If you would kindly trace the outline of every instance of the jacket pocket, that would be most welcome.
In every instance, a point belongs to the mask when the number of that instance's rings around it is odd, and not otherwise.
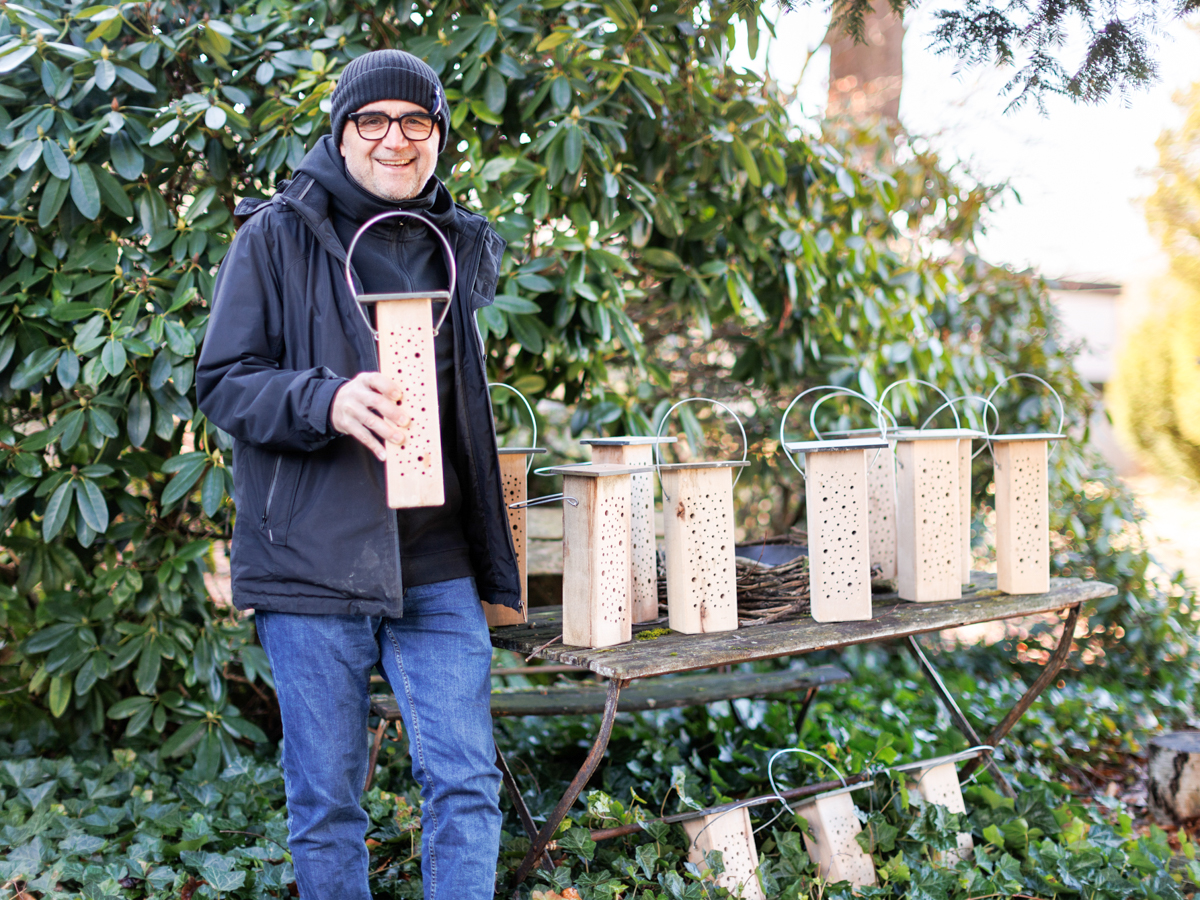
[[[287,546],[287,537],[291,522],[296,492],[304,462],[304,457],[291,454],[278,454],[272,466],[260,524],[260,528],[265,532],[270,543],[283,546]]]

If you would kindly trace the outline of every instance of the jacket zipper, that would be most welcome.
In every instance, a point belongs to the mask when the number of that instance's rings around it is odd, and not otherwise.
[[[273,543],[273,530],[267,527],[268,520],[282,460],[282,456],[277,456],[275,463],[262,518],[261,527],[267,529],[268,537]]]

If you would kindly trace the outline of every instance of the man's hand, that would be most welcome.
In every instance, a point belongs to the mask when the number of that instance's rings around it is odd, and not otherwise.
[[[412,420],[398,408],[404,392],[386,376],[378,372],[363,372],[345,384],[335,393],[330,412],[331,424],[337,432],[352,436],[373,452],[381,460],[385,460],[386,454],[383,441],[391,441],[403,446]]]

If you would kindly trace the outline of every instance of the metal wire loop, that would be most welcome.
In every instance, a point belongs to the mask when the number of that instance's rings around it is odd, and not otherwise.
[[[507,506],[508,509],[522,509],[558,501],[560,500],[573,507],[577,507],[579,502],[576,498],[568,497],[564,493],[559,493],[529,500],[512,503]]]
[[[882,407],[888,393],[895,388],[903,384],[919,384],[930,388],[941,396],[945,403],[938,410],[949,407],[954,417],[956,428],[961,428],[961,423],[958,414],[954,409],[949,396],[938,386],[926,380],[914,378],[908,378],[895,381],[888,385],[880,395],[879,402]]]
[[[999,412],[995,405],[986,398],[979,395],[966,395],[954,398],[936,409],[919,428],[923,431],[933,419],[942,409],[957,403],[974,400],[984,403],[983,428],[986,437],[984,445],[974,452],[970,458],[974,459],[986,449],[990,449],[990,441],[986,440],[993,432],[989,431],[987,423],[987,412],[989,408],[995,415],[997,429],[999,425]]]
[[[449,298],[433,329],[433,335],[436,337],[449,311],[456,289],[457,269],[452,247],[444,234],[434,223],[424,216],[408,210],[390,210],[370,218],[356,231],[347,250],[345,265],[345,278],[353,298],[357,300],[358,292],[354,284],[351,266],[351,261],[354,250],[362,234],[378,222],[391,218],[404,217],[415,219],[430,229],[440,242],[443,248],[449,276]],[[377,338],[377,332],[362,307],[361,302],[356,304],[373,336]]]
[[[1002,387],[1010,381],[1020,378],[1025,378],[1033,380],[1044,386],[1053,394],[1059,409],[1059,421],[1055,434],[1062,435],[1065,422],[1065,408],[1061,396],[1047,381],[1036,375],[1029,373],[1014,373],[1000,380],[988,395],[986,400],[990,401]],[[1052,455],[1057,448],[1057,445],[1050,448],[1048,455]],[[987,447],[991,448],[991,441],[989,436]],[[999,421],[997,412],[997,430],[999,427]],[[994,451],[992,454],[994,459]]]
[[[721,402],[710,398],[692,397],[679,401],[669,408],[660,421],[655,435],[656,441],[654,447],[655,469],[658,473],[661,487],[661,473],[658,469],[662,466],[661,457],[661,444],[662,432],[672,412],[682,405],[693,402],[705,402],[721,408],[733,418],[739,429],[743,445],[742,463],[747,460],[748,450],[748,441],[745,430],[739,417],[728,406]],[[738,471],[734,478],[733,485],[735,487],[742,473],[740,466]],[[663,495],[664,500],[669,500],[664,490]]]
[[[488,389],[497,388],[502,388],[512,392],[520,399],[525,406],[531,420],[532,434],[530,446],[531,449],[537,447],[537,427],[536,418],[531,405],[525,395],[516,388],[504,383],[494,382],[487,385]],[[526,470],[527,476],[533,463],[533,454],[530,454],[527,463]]]
[[[886,440],[887,426],[883,407],[863,394],[852,389],[834,385],[820,385],[805,390],[795,397],[789,404],[780,420],[779,439],[779,447],[791,464],[806,481],[806,473],[796,461],[792,453],[787,449],[785,432],[787,419],[795,405],[804,397],[818,391],[833,392],[816,403],[810,416],[810,426],[819,441],[825,439],[816,429],[813,414],[821,402],[834,396],[850,396],[864,401],[875,412],[882,439]]]

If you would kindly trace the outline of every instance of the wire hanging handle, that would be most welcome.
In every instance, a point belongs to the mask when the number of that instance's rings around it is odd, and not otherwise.
[[[559,493],[529,500],[515,502],[507,505],[507,509],[522,509],[554,502],[561,501],[573,507],[577,507],[579,502],[576,498],[566,496],[564,493]]]
[[[710,398],[696,397],[690,397],[679,401],[669,408],[660,421],[656,431],[654,449],[656,473],[661,466],[661,441],[663,429],[666,425],[672,412],[682,405],[693,402],[705,402],[719,407],[731,416],[737,425],[742,439],[743,447],[742,462],[746,462],[748,453],[748,440],[740,418],[724,403]],[[741,466],[734,478],[733,484],[735,488],[741,474]],[[661,473],[659,473],[660,482],[661,486]]]
[[[961,428],[961,423],[957,412],[954,408],[950,397],[938,386],[926,380],[914,378],[908,378],[895,381],[888,385],[881,394],[879,400],[880,406],[884,404],[887,394],[895,388],[903,384],[919,384],[930,388],[942,397],[945,402],[934,414],[944,408],[949,408],[954,416],[955,428]],[[933,417],[926,420],[926,425]],[[926,427],[922,424],[922,430]]]
[[[353,280],[351,265],[352,254],[361,236],[370,228],[379,222],[390,218],[403,217],[414,219],[424,224],[439,240],[443,248],[449,276],[449,298],[433,329],[433,336],[436,337],[449,311],[456,289],[457,269],[452,247],[444,234],[434,223],[424,216],[408,210],[390,210],[375,216],[366,221],[355,233],[348,247],[345,264],[345,277],[352,296],[356,301],[359,295]],[[371,324],[369,319],[359,302],[357,305],[373,336],[377,337],[377,331]]]
[[[989,431],[987,421],[987,412],[989,408],[995,415],[997,428],[999,428],[999,412],[995,405],[986,398],[979,395],[966,395],[952,399],[935,409],[920,427],[920,430],[924,430],[937,414],[943,409],[954,404],[974,400],[984,404],[983,429],[985,436],[985,444],[972,454],[971,458],[974,459],[980,455],[984,449],[990,449],[990,437],[993,432]]]
[[[1045,387],[1053,394],[1059,410],[1059,421],[1055,434],[1062,435],[1065,422],[1065,408],[1061,396],[1047,381],[1036,375],[1029,373],[1014,373],[1000,380],[988,395],[986,399],[990,402],[999,390],[1010,381],[1020,378],[1024,378],[1036,381]],[[1050,447],[1048,455],[1053,453],[1058,447]],[[986,446],[991,447],[990,435]],[[999,417],[997,412],[997,429],[999,429]],[[995,460],[994,451],[992,454]]]
[[[794,398],[789,404],[780,420],[779,439],[779,447],[791,464],[806,481],[806,474],[786,446],[785,428],[787,419],[795,405],[807,395],[820,391],[831,392],[816,403],[810,413],[810,426],[819,441],[825,439],[816,428],[813,416],[818,406],[826,400],[836,396],[848,396],[863,400],[875,412],[881,438],[886,440],[887,424],[883,407],[879,403],[852,389],[834,385],[820,385],[805,390]]]
[[[505,383],[495,382],[486,384],[489,390],[493,388],[503,388],[515,394],[522,402],[527,410],[531,421],[532,433],[530,448],[537,448],[537,427],[535,415],[531,405],[523,393],[514,387]],[[527,475],[533,463],[533,455],[530,453],[526,468]]]

